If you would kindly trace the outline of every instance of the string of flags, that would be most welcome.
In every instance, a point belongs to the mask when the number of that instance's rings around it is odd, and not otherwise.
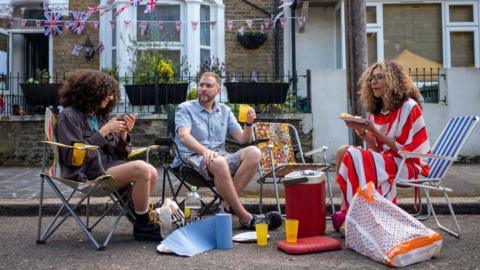
[[[70,11],[72,20],[64,19],[61,12],[50,9],[48,0],[43,2],[43,7],[45,19],[41,20],[37,19],[13,18],[10,22],[11,26],[16,20],[24,28],[29,22],[33,22],[37,28],[44,27],[44,35],[60,36],[65,28],[78,35],[82,34],[88,24],[92,24],[94,29],[98,29],[99,24],[99,20],[88,20],[97,11],[101,17],[108,12],[114,12],[113,6],[103,6],[99,5],[92,7],[88,7],[86,12],[80,11]],[[262,18],[239,20],[235,20],[219,21],[215,20],[211,21],[190,21],[189,23],[195,32],[200,24],[208,24],[213,31],[218,23],[225,23],[228,31],[232,32],[237,24],[238,29],[237,32],[242,35],[244,34],[245,26],[249,29],[253,29],[255,22],[260,22],[260,31],[265,32],[274,28],[278,19],[281,29],[285,27],[287,20],[285,16],[279,17],[283,11],[272,20],[271,18]],[[174,24],[177,32],[181,31],[182,25],[186,25],[182,21],[152,20],[137,20],[136,22],[140,35],[144,35],[149,27],[157,27],[160,32],[165,31],[165,25]],[[128,2],[116,10],[113,15],[117,16],[130,6],[136,7],[141,4],[146,4],[145,13],[150,13],[155,7],[155,0],[129,0]],[[306,19],[305,17],[290,17],[287,19],[295,19],[300,27],[304,26]],[[131,24],[131,20],[123,20],[123,26],[126,30]],[[108,20],[113,30],[117,24],[116,20]],[[285,6],[285,3],[279,7]]]

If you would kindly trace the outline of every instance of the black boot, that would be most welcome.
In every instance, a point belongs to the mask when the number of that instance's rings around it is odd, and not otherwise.
[[[147,214],[141,215],[137,215],[136,220],[134,224],[133,234],[135,240],[144,241],[161,241],[162,239],[160,229],[160,222],[155,212],[150,208]]]

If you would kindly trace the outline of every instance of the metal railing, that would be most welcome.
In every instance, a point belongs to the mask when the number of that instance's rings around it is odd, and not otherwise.
[[[414,69],[409,69],[408,72],[410,76],[416,85],[419,89],[424,99],[424,103],[439,103],[439,85],[440,69],[429,68],[429,69],[424,68],[420,69],[416,68]]]
[[[273,74],[228,72],[222,79],[222,90],[218,99],[236,110],[236,104],[247,103],[255,107],[258,113],[307,113],[311,112],[310,91],[310,74],[307,70],[306,75],[296,75],[288,74],[277,78]],[[113,113],[136,112],[144,114],[164,113],[166,104],[178,104],[184,100],[195,99],[200,79],[196,76],[189,75],[168,80],[157,75],[152,74],[147,76],[137,77],[127,75],[116,77],[121,85],[121,101],[117,106]],[[45,76],[41,81],[23,77],[18,74],[0,77],[0,118],[7,118],[11,116],[38,115],[43,115],[46,106],[56,109],[58,108],[58,90],[65,79],[65,73]],[[299,80],[305,84],[300,87],[306,89],[307,95],[298,96]],[[255,95],[251,94],[241,98],[245,91],[249,91]],[[233,94],[234,89],[242,91]],[[266,89],[265,93],[259,93]]]

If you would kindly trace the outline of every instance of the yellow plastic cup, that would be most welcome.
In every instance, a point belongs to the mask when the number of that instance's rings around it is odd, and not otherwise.
[[[252,108],[248,105],[244,104],[240,104],[239,107],[239,114],[238,121],[241,123],[245,123],[247,122],[247,118],[248,114]]]
[[[72,165],[77,166],[82,166],[84,162],[86,153],[86,150],[73,148],[72,163]],[[80,147],[84,145],[83,143],[74,143],[73,147]]]
[[[261,224],[257,224],[255,225],[257,241],[257,245],[260,246],[267,246],[268,240],[268,224],[262,223]]]
[[[286,241],[290,243],[295,243],[297,242],[298,228],[299,220],[295,219],[287,219],[286,218],[285,223]]]

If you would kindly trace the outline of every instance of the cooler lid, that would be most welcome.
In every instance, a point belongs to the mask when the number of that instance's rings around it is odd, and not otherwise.
[[[319,171],[307,170],[303,170],[299,171],[295,171],[285,175],[285,179],[284,182],[286,182],[285,185],[298,183],[301,184],[317,184],[322,182],[325,180],[325,176],[323,172]]]

